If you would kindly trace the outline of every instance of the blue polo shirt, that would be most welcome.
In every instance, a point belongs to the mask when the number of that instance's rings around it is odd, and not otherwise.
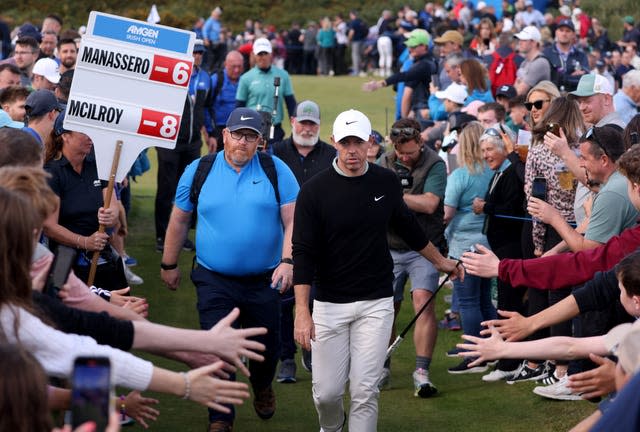
[[[196,258],[198,263],[208,269],[230,276],[244,276],[264,273],[278,265],[282,256],[283,228],[279,208],[272,185],[262,168],[256,154],[248,164],[238,173],[228,164],[222,151],[217,157],[211,170],[201,189],[197,210],[198,222],[196,232]],[[284,162],[277,157],[273,157],[278,179],[278,186],[282,205],[295,202],[299,189],[298,184],[293,174]],[[198,158],[186,168],[178,184],[175,201],[176,206],[185,212],[193,211],[193,203],[189,200],[190,188],[199,162]]]

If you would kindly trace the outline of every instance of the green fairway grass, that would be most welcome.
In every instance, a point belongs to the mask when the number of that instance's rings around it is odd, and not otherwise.
[[[440,331],[431,368],[431,379],[440,392],[436,397],[425,399],[414,398],[411,374],[414,368],[414,352],[411,332],[393,355],[391,388],[381,393],[378,430],[383,432],[462,431],[486,432],[503,431],[565,431],[597,408],[590,402],[561,402],[546,400],[532,393],[533,383],[508,385],[504,382],[486,383],[481,381],[482,374],[450,375],[445,369],[460,362],[444,355],[459,339],[460,332]],[[127,242],[127,252],[138,259],[139,265],[132,269],[145,279],[145,284],[133,288],[133,295],[146,297],[150,305],[149,319],[158,323],[199,329],[195,291],[188,277],[193,253],[181,252],[182,283],[178,291],[168,291],[159,278],[161,254],[155,252],[155,238],[153,213],[156,181],[156,155],[152,148],[149,153],[153,168],[132,184],[132,209],[130,215],[130,236]],[[374,128],[384,134],[386,115],[390,128],[394,114],[394,94],[389,87],[373,93],[364,93],[359,89],[366,78],[346,77],[296,77],[292,79],[297,100],[311,99],[319,103],[322,111],[321,139],[328,140],[333,120],[338,113],[349,108],[359,109],[370,117]],[[303,370],[297,357],[299,381],[295,384],[274,384],[277,400],[276,414],[271,420],[263,421],[256,416],[250,399],[238,409],[234,430],[242,432],[279,431],[319,431],[311,393],[311,374]],[[173,397],[148,393],[161,401],[158,407],[161,413],[158,421],[150,423],[150,431],[207,431],[207,410],[199,405]],[[176,370],[187,370],[185,365],[144,354],[158,365]],[[405,301],[397,328],[402,329],[412,319],[413,309]],[[447,306],[442,299],[450,290],[445,288],[437,297],[437,314],[440,319]],[[124,430],[143,430],[139,425]]]

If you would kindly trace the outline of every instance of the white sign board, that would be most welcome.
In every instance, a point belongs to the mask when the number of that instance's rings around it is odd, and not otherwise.
[[[90,16],[86,34],[82,40],[64,121],[64,128],[85,133],[93,139],[99,178],[108,181],[117,139],[124,141],[115,181],[122,181],[140,152],[151,146],[174,149],[177,138],[193,65],[192,53],[195,37],[193,32],[167,27],[93,11]]]

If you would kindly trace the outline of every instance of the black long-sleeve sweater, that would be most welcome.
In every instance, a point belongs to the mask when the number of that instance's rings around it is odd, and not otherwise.
[[[346,177],[337,173],[333,166],[319,173],[304,184],[297,198],[294,221],[293,238],[294,284],[310,284],[314,279],[317,283],[316,300],[338,303],[377,299],[392,296],[393,264],[389,251],[386,234],[390,223],[413,250],[420,250],[428,244],[428,240],[413,214],[404,203],[401,185],[394,172],[370,163],[368,170],[364,175],[356,177]]]

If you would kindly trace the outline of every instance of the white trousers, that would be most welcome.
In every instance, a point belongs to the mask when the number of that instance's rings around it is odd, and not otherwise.
[[[380,299],[354,302],[343,304],[314,301],[313,316],[316,337],[312,344],[313,371],[312,376],[314,403],[317,411],[322,432],[330,432],[341,431],[344,418],[343,398],[346,381],[350,380],[349,432],[373,432],[377,430],[378,405],[379,390],[376,384],[381,374],[393,322],[393,297]]]
[[[379,55],[379,68],[382,72],[386,74],[390,74],[393,60],[393,56],[392,41],[390,37],[386,36],[380,36],[377,41],[377,47]]]

